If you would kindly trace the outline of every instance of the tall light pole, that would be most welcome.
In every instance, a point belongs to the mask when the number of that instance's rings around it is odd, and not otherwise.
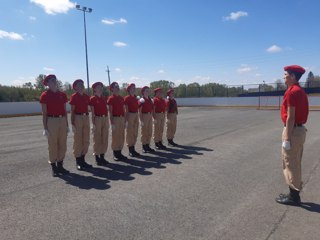
[[[109,87],[111,85],[110,80],[110,73],[109,66],[108,65],[106,71],[107,73],[108,77]]]
[[[86,13],[91,13],[93,9],[85,7],[81,7],[80,5],[76,5],[76,9],[81,11],[83,12],[84,24],[84,29],[85,43],[85,47],[86,63],[87,80],[87,88],[88,94],[90,91],[89,80],[89,76],[88,61],[87,44],[86,26]]]

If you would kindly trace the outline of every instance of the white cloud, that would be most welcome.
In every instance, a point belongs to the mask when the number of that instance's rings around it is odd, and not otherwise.
[[[54,15],[58,13],[66,13],[71,9],[75,7],[75,3],[71,2],[69,1],[71,0],[30,0],[30,2],[35,4],[43,8],[47,14]]]
[[[5,38],[7,38],[13,40],[24,40],[23,36],[20,34],[13,32],[9,32],[1,30],[0,31],[0,39]]]
[[[239,19],[239,18],[248,16],[248,13],[243,11],[239,11],[237,12],[231,12],[229,16],[223,17],[223,20],[227,21],[232,20],[234,21]]]
[[[282,51],[282,47],[281,49],[280,47],[276,45],[273,45],[271,46],[267,49],[265,50],[270,53],[274,53],[281,52]]]
[[[135,81],[141,79],[139,77],[133,76],[130,78],[130,81]]]
[[[114,71],[117,72],[121,72],[121,69],[119,68],[115,68]]]
[[[44,67],[43,70],[46,71],[51,71],[49,72],[55,71],[55,69],[48,67]]]
[[[36,20],[36,17],[33,16],[29,16],[29,20],[34,21]]]
[[[261,77],[263,75],[259,73],[257,73],[256,72],[255,77]]]
[[[242,64],[240,68],[237,69],[238,73],[242,74],[243,73],[247,73],[252,71],[253,69],[249,66],[245,64]]]
[[[116,47],[126,47],[127,45],[127,44],[123,42],[117,41],[118,42],[114,42],[113,45]]]
[[[109,19],[105,19],[101,20],[102,23],[107,25],[122,24],[127,24],[127,20],[123,18],[118,19],[120,20]]]
[[[166,73],[165,72],[165,71],[161,69],[157,72],[160,74]]]

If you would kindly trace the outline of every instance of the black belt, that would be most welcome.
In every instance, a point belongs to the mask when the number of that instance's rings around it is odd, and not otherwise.
[[[107,117],[107,115],[94,115],[97,117]]]
[[[89,115],[89,113],[75,113],[75,115],[81,115],[86,116],[84,115]]]
[[[124,115],[113,115],[113,117],[124,117]]]
[[[151,112],[142,112],[142,114],[151,114]]]
[[[294,127],[303,127],[303,124],[294,124]],[[286,127],[286,124],[283,126]]]
[[[54,118],[61,118],[66,116],[64,115],[47,115],[47,117]]]
[[[128,111],[130,112],[128,113],[138,113],[136,112]]]
[[[164,112],[155,112],[158,113],[166,113]]]

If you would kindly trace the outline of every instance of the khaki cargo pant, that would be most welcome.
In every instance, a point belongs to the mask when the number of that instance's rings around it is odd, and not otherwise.
[[[130,113],[129,111],[128,116],[128,120],[127,118],[128,123],[126,133],[126,142],[128,147],[135,146],[136,142],[137,142],[138,132],[139,122],[139,118],[138,113]]]
[[[152,128],[152,114],[150,113],[142,113],[141,116],[141,141],[142,145],[150,144],[152,136],[153,129]]]
[[[96,116],[95,117],[94,121],[95,127],[95,129],[93,135],[93,145],[94,155],[96,155],[105,154],[107,150],[108,146],[109,125],[109,121],[107,116],[100,117]]]
[[[166,133],[167,139],[173,139],[175,135],[176,131],[177,123],[177,114],[175,113],[167,113],[167,123],[166,121],[167,129],[167,135]]]
[[[47,122],[47,126],[49,134],[48,137],[48,143],[49,159],[49,163],[53,163],[62,161],[64,160],[67,148],[67,126],[65,117],[58,118],[54,118],[48,117]]]
[[[75,158],[77,158],[87,154],[89,145],[90,143],[90,127],[89,116],[87,115],[75,115],[75,121],[74,125],[75,127],[74,138],[73,151]]]
[[[111,147],[113,151],[120,151],[123,149],[125,137],[125,121],[124,117],[113,117],[114,124],[112,126],[112,142]]]
[[[154,126],[154,142],[156,143],[162,141],[164,128],[165,122],[165,113],[155,113]]]
[[[282,153],[283,171],[286,182],[289,186],[291,188],[295,190],[300,191],[302,188],[301,167],[301,163],[303,152],[303,147],[306,137],[306,131],[307,131],[305,127],[294,127],[293,132],[291,139],[291,149],[289,150],[284,150],[282,147]],[[285,129],[284,128],[282,135],[282,140],[285,132]]]

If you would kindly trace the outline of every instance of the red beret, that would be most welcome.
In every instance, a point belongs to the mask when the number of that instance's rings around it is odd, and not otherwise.
[[[103,87],[103,83],[101,82],[97,82],[93,84],[92,87],[94,90],[98,85],[99,87],[99,85]]]
[[[174,93],[174,89],[169,89],[167,92],[168,97],[173,91]]]
[[[118,87],[119,87],[118,83],[116,82],[112,82],[109,87],[109,91],[110,89],[112,92],[113,88]]]
[[[52,74],[51,74],[47,76],[46,76],[44,80],[43,81],[43,85],[46,86],[48,85],[48,81],[52,79],[55,79],[56,81],[56,76]]]
[[[80,79],[76,79],[78,80],[75,80],[72,86],[74,90],[76,90],[76,86],[79,82],[80,83],[84,84],[84,81]]]
[[[130,88],[134,86],[135,88],[135,84],[133,83],[132,83],[128,85],[126,89],[128,92]]]
[[[155,90],[154,88],[154,93],[157,93],[158,91],[162,91],[162,88],[156,88]]]
[[[303,74],[305,73],[305,69],[302,67],[298,65],[292,65],[288,66],[285,66],[284,69],[285,71],[289,71]]]
[[[148,86],[144,86],[141,90],[141,94],[143,94],[146,89],[150,89],[149,88]]]

